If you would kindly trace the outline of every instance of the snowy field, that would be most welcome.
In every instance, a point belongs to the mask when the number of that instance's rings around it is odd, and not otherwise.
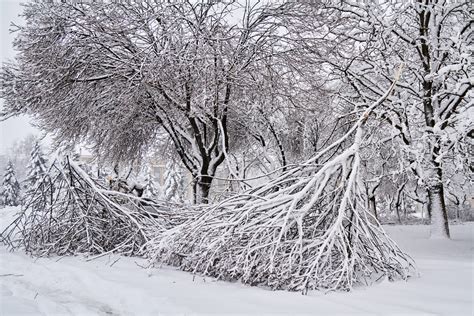
[[[452,226],[452,241],[430,240],[427,226],[387,226],[387,230],[400,246],[413,256],[419,268],[420,277],[393,283],[386,281],[368,288],[359,288],[349,293],[331,293],[311,292],[306,297],[300,294],[281,291],[269,291],[264,289],[223,282],[197,276],[168,267],[157,269],[147,269],[141,268],[145,263],[144,259],[109,256],[88,262],[84,257],[45,258],[36,259],[19,252],[8,252],[3,245],[0,249],[0,306],[1,315],[149,315],[178,314],[183,315],[220,314],[247,315],[251,314],[286,315],[473,315],[473,223]],[[2,210],[2,228],[7,220],[6,212]]]

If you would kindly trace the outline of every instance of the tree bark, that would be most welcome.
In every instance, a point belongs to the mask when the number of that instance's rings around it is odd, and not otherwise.
[[[446,210],[444,195],[444,189],[442,184],[428,188],[428,194],[429,204],[431,216],[431,238],[450,238],[449,228]]]
[[[429,182],[427,187],[428,197],[428,211],[430,215],[431,225],[431,238],[450,238],[450,234],[444,195],[444,186],[442,180],[442,166],[436,159],[439,154],[439,146],[435,145],[433,150],[432,161],[434,169],[434,177],[428,180]]]
[[[195,203],[202,204],[208,204],[209,202],[209,195],[212,183],[212,177],[207,175],[201,175],[195,183],[194,190],[194,199]]]

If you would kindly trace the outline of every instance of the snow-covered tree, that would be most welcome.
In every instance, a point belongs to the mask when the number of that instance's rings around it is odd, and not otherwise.
[[[2,184],[1,197],[2,204],[8,206],[16,206],[20,204],[20,186],[15,174],[13,163],[9,161],[6,169]]]
[[[6,149],[4,157],[0,158],[0,169],[3,170],[7,167],[8,162],[11,161],[15,167],[16,176],[20,183],[26,178],[27,170],[27,166],[29,162],[31,152],[38,138],[31,134],[30,134],[19,140],[14,142],[10,148]]]
[[[148,169],[147,172],[145,179],[144,188],[144,197],[151,198],[160,198],[161,196],[161,189],[159,183],[157,183],[153,175],[151,170]]]
[[[182,202],[184,193],[184,177],[182,169],[174,162],[170,161],[166,165],[166,169],[164,175],[164,195],[165,199],[169,201]]]
[[[39,184],[44,177],[47,171],[47,162],[42,152],[40,144],[36,142],[31,153],[30,157],[30,161],[27,169],[28,169],[27,177],[25,181],[25,185],[28,192],[36,189]]]
[[[271,23],[273,11],[266,5],[252,5],[248,2],[202,1],[181,1],[171,4],[159,1],[141,1],[136,3],[68,2],[31,2],[25,5],[24,17],[27,22],[25,26],[20,26],[15,44],[18,53],[15,64],[6,65],[0,73],[0,96],[6,100],[3,115],[8,116],[26,112],[33,113],[41,127],[54,133],[58,141],[76,143],[82,139],[93,144],[95,153],[115,161],[143,155],[158,133],[166,133],[173,144],[182,164],[193,176],[197,201],[207,202],[211,185],[217,168],[226,159],[221,144],[228,146],[230,121],[238,111],[240,101],[246,98],[243,92],[250,77],[260,69],[258,62],[262,56],[271,54],[276,24]]]
[[[391,137],[378,140],[382,142],[394,142],[404,167],[427,192],[428,208],[432,223],[431,232],[433,237],[450,237],[446,211],[444,180],[445,167],[450,157],[464,154],[460,151],[467,138],[472,138],[472,97],[472,22],[469,13],[469,1],[427,1],[385,1],[361,3],[356,1],[324,2],[297,4],[306,19],[295,28],[295,42],[306,47],[313,57],[328,69],[328,80],[337,80],[347,88],[340,95],[358,111],[384,93],[384,86],[389,84],[394,72],[400,65],[404,65],[402,75],[395,91],[376,112],[377,119],[387,124],[383,128],[391,131]]]

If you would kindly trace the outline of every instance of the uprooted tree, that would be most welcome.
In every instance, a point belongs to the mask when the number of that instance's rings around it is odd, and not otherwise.
[[[184,269],[229,280],[238,280],[255,285],[264,285],[276,289],[300,290],[323,289],[329,290],[350,289],[355,285],[367,284],[384,277],[392,279],[409,277],[414,271],[413,262],[385,233],[376,219],[367,208],[365,190],[359,178],[361,165],[360,152],[364,137],[364,126],[372,111],[386,99],[393,86],[377,101],[366,109],[353,127],[340,139],[300,166],[289,169],[270,182],[208,208],[199,217],[158,235],[148,245],[153,260],[177,265]],[[335,150],[347,140],[353,144],[339,154]]]

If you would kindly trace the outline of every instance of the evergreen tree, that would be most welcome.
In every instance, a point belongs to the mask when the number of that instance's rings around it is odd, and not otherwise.
[[[183,202],[183,197],[184,179],[182,170],[177,165],[170,161],[166,165],[164,189],[164,198],[168,201]]]
[[[152,174],[151,169],[147,170],[147,174],[145,180],[145,184],[144,197],[151,198],[159,198],[161,195],[161,189],[158,183],[156,183],[155,179]]]
[[[2,185],[1,200],[3,205],[10,206],[16,206],[20,204],[20,186],[18,181],[16,178],[15,171],[13,165],[11,161],[9,161],[7,166]]]
[[[36,142],[31,153],[30,164],[29,162],[27,177],[25,181],[27,190],[28,191],[34,190],[39,184],[42,180],[46,173],[47,172],[46,159],[45,159],[40,146],[38,142]]]

